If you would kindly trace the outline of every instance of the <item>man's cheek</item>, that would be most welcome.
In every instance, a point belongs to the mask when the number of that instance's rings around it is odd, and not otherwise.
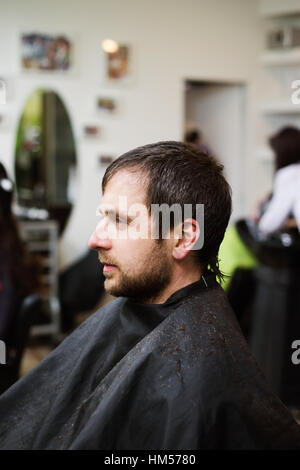
[[[149,238],[149,228],[147,224],[145,224],[141,219],[137,219],[130,224],[129,223],[128,230],[128,238],[131,240],[144,240]]]

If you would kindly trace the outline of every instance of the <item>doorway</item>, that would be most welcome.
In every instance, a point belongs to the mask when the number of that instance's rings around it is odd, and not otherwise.
[[[233,221],[245,216],[245,186],[246,148],[246,84],[237,83],[185,80],[185,89],[184,106],[185,112],[184,123],[185,127],[184,134],[195,129],[199,131],[202,144],[209,149],[224,166],[225,176],[232,189],[233,210],[231,220]]]

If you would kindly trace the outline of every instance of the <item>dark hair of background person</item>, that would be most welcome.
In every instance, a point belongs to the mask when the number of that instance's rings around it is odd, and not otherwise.
[[[180,204],[183,211],[185,204],[192,204],[193,210],[193,217],[196,218],[196,204],[204,204],[204,244],[202,248],[191,252],[203,269],[213,273],[217,278],[222,278],[223,274],[219,271],[218,252],[232,211],[231,189],[223,174],[223,166],[213,157],[198,149],[193,145],[181,142],[171,141],[166,141],[147,145],[137,148],[126,153],[110,164],[106,171],[102,181],[102,190],[103,194],[108,181],[121,169],[128,169],[140,171],[148,177],[147,199],[146,203],[149,210],[152,204],[166,204],[170,207],[174,204]],[[171,220],[170,227],[173,228]]]
[[[39,284],[39,265],[27,251],[24,243],[20,237],[16,219],[12,211],[13,190],[4,189],[0,184],[0,256],[4,256],[9,259],[11,277],[18,296],[22,297],[27,295],[38,290]],[[0,182],[4,179],[9,179],[6,170],[0,161]]]
[[[286,166],[300,162],[300,129],[293,127],[285,127],[269,139],[269,143],[271,147],[275,154],[275,165],[276,171]]]
[[[200,142],[201,138],[201,132],[196,129],[192,129],[194,130],[187,131],[185,135],[185,142],[188,143],[198,144]]]

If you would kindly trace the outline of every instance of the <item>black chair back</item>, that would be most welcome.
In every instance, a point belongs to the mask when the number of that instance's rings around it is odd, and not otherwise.
[[[33,294],[24,298],[21,304],[21,306],[15,317],[15,321],[12,327],[10,335],[6,342],[6,364],[1,365],[0,370],[0,393],[2,393],[20,378],[20,368],[25,348],[29,338],[30,328],[42,307],[42,297],[38,294]]]

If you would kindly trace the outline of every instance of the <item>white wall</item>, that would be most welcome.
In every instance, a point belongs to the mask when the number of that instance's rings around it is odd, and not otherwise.
[[[0,0],[0,74],[12,77],[14,86],[13,98],[5,107],[11,119],[11,128],[1,134],[0,158],[13,170],[14,142],[18,120],[27,97],[38,86],[45,86],[58,92],[70,114],[76,138],[78,169],[77,201],[61,243],[61,262],[64,266],[84,251],[95,222],[95,208],[99,201],[102,172],[97,163],[99,153],[110,151],[117,155],[136,146],[167,139],[182,140],[184,120],[184,78],[227,80],[247,82],[249,91],[248,99],[249,121],[247,140],[247,185],[248,207],[254,199],[258,186],[253,187],[253,182],[256,178],[256,162],[253,158],[259,127],[256,116],[256,107],[263,85],[258,57],[263,45],[262,22],[258,15],[258,2],[254,0],[119,0],[100,1],[54,0],[50,2],[38,0]],[[76,72],[68,77],[59,77],[48,74],[21,74],[18,64],[18,33],[31,30],[46,32],[64,32],[74,34],[76,49]],[[97,115],[93,105],[98,94],[111,92],[102,82],[102,67],[101,42],[106,36],[132,44],[136,67],[133,86],[111,90],[115,95],[120,97],[121,112],[114,117],[107,118]],[[87,120],[97,121],[103,127],[103,136],[97,144],[84,141],[81,137],[81,129]]]

